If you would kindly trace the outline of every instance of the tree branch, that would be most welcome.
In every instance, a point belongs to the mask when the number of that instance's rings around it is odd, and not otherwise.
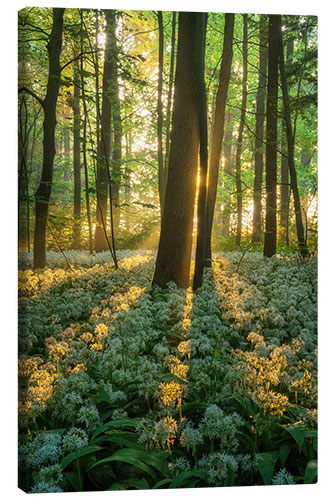
[[[30,95],[36,99],[43,108],[44,108],[44,101],[36,94],[31,90],[26,87],[22,86],[24,87],[20,87],[18,90],[19,93],[24,92],[28,93]]]

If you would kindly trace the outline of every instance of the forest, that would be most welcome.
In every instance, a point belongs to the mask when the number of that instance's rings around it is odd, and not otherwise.
[[[18,487],[28,493],[308,484],[317,482],[317,220],[318,213],[317,144],[317,17],[308,15],[250,14],[30,7],[18,11]]]

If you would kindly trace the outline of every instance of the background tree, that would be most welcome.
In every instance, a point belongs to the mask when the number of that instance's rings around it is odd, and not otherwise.
[[[232,58],[233,52],[232,47],[234,23],[234,14],[225,14],[224,36],[223,49],[218,87],[214,112],[214,120],[210,152],[208,186],[207,206],[206,219],[205,252],[205,265],[210,267],[212,258],[211,241],[214,211],[216,199],[222,143],[224,132],[225,111],[230,75]]]
[[[276,231],[277,209],[276,197],[277,187],[277,121],[278,77],[278,40],[280,25],[280,21],[278,15],[270,15],[269,19],[268,42],[269,46],[268,51],[268,75],[267,98],[267,121],[266,144],[266,213],[265,228],[264,251],[264,256],[269,257],[273,256],[276,252]]]
[[[46,233],[49,202],[51,193],[53,176],[53,166],[55,151],[56,106],[59,92],[61,71],[60,62],[60,57],[62,41],[63,23],[63,17],[65,9],[56,7],[53,11],[53,21],[52,30],[47,45],[49,66],[47,87],[44,99],[40,98],[29,89],[23,88],[21,90],[25,90],[38,100],[42,107],[44,112],[43,133],[43,165],[40,183],[35,195],[35,220],[34,243],[34,268],[43,268],[46,264]]]
[[[260,242],[262,238],[262,202],[261,204],[262,192],[263,164],[263,145],[264,133],[265,111],[266,80],[267,66],[267,57],[268,53],[267,48],[267,17],[261,14],[259,28],[260,33],[259,44],[259,74],[258,89],[256,99],[256,118],[255,141],[255,173],[254,180],[253,203],[253,223],[252,242]]]
[[[242,186],[241,163],[242,143],[246,110],[247,94],[247,78],[248,70],[247,72],[248,58],[248,43],[247,39],[248,35],[247,18],[247,14],[243,14],[243,41],[242,45],[243,61],[242,91],[242,96],[241,113],[239,125],[236,155],[236,167],[235,171],[236,175],[237,207],[237,221],[236,244],[240,244],[241,240],[242,226],[242,209],[243,205]]]

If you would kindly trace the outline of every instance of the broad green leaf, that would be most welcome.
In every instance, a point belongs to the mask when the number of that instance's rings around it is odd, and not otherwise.
[[[161,487],[162,486],[164,486],[171,483],[172,481],[172,479],[168,478],[164,478],[166,479],[163,479],[157,482],[153,487],[153,489],[157,489]]]
[[[282,465],[284,468],[287,459],[290,452],[293,447],[293,444],[290,442],[288,442],[281,445],[279,453],[279,457]]]
[[[181,486],[187,479],[192,478],[198,478],[207,481],[209,476],[207,472],[198,470],[199,471],[182,471],[171,483],[169,487],[170,488],[176,488]]]
[[[136,427],[140,420],[141,419],[135,418],[122,417],[122,418],[117,419],[107,422],[101,426],[96,429],[92,436],[91,441],[93,441],[96,437],[110,428],[132,427]]]
[[[70,453],[62,459],[60,463],[62,470],[64,470],[70,463],[76,459],[76,457],[80,458],[80,457],[93,453],[102,449],[102,447],[97,445],[88,445],[88,446],[76,452],[72,452]]]
[[[157,478],[156,474],[152,468],[148,463],[154,461],[148,456],[151,454],[139,450],[126,448],[117,451],[110,456],[100,460],[94,463],[90,468],[90,470],[102,464],[114,461],[119,461],[127,463],[132,465],[144,471],[150,475],[157,482]]]
[[[313,483],[314,478],[317,476],[317,460],[310,460],[307,465],[306,468],[304,476],[304,481],[303,479],[304,484],[309,484]]]
[[[273,476],[276,462],[279,456],[279,451],[273,451],[260,453],[258,455],[261,459],[258,466],[259,471],[265,485],[271,484],[271,480]]]

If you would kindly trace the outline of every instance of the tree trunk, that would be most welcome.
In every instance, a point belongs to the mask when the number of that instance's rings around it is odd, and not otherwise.
[[[278,32],[280,28],[279,20],[279,16],[275,15],[269,15],[269,38],[268,61],[268,76],[267,99],[267,116],[266,149],[266,213],[264,247],[264,257],[272,257],[276,252],[276,195],[277,173],[277,110],[278,88]]]
[[[80,86],[79,63],[77,59],[74,63],[74,77],[73,81],[74,85],[73,114],[73,153],[74,175],[74,219],[73,242],[73,249],[80,249],[80,229],[81,207],[81,173],[80,150]],[[74,50],[74,58],[78,55],[76,50]]]
[[[163,80],[163,58],[164,44],[163,21],[163,13],[160,11],[158,11],[158,18],[159,40],[159,59],[158,82],[157,114],[157,131],[158,153],[158,177],[159,193],[161,216],[162,217],[163,213],[165,192],[165,188],[164,179],[165,181],[163,158],[163,143],[162,139],[163,125],[163,106],[162,102]]]
[[[242,46],[243,58],[243,67],[242,90],[242,104],[241,113],[237,143],[236,158],[236,175],[237,209],[237,219],[236,242],[239,246],[241,241],[242,223],[242,191],[241,168],[241,158],[243,134],[245,120],[247,96],[247,45],[248,47],[247,39],[248,35],[247,22],[247,14],[243,14],[243,42]]]
[[[280,188],[281,202],[280,223],[281,233],[281,238],[284,243],[289,247],[289,203],[290,197],[289,174],[289,166],[288,157],[282,155],[281,160],[281,184]],[[287,144],[286,135],[287,135],[286,128],[285,119],[282,126],[282,140],[283,150],[286,155]],[[287,64],[291,63],[293,52],[293,41],[289,39],[287,46]]]
[[[266,16],[261,15],[260,20],[260,38],[259,61],[259,80],[256,101],[256,121],[255,144],[255,169],[254,184],[253,207],[253,221],[252,242],[262,242],[262,190],[263,168],[263,143],[264,133],[265,111],[266,77],[268,52],[266,47],[267,41],[267,29]]]
[[[83,141],[82,145],[83,161],[84,174],[85,184],[85,195],[88,227],[89,249],[90,256],[93,254],[93,240],[92,233],[91,214],[90,210],[89,187],[88,167],[87,162],[87,115],[88,111],[87,108],[87,104],[85,94],[85,84],[83,74],[84,67],[83,64],[83,59],[81,56],[81,88],[83,107],[84,116],[83,121]],[[81,9],[80,13],[81,17],[81,33],[83,33],[83,12]],[[83,38],[81,34],[81,53],[83,53]]]
[[[196,76],[198,99],[199,126],[200,142],[200,158],[199,181],[198,206],[197,211],[197,238],[195,264],[193,287],[194,291],[201,287],[203,279],[203,273],[205,262],[205,247],[206,225],[207,184],[208,156],[208,141],[207,118],[207,101],[204,70],[205,72],[205,46],[206,36],[207,14],[200,12],[197,16],[197,22],[195,56]]]
[[[306,257],[308,254],[308,250],[305,238],[300,199],[298,188],[297,177],[294,155],[294,136],[292,128],[290,107],[284,60],[283,42],[282,37],[281,20],[281,16],[276,16],[278,19],[278,49],[280,70],[282,87],[284,110],[287,135],[288,153],[288,161],[289,165],[291,189],[293,193],[297,232],[298,244],[302,257]]]
[[[175,50],[176,27],[176,23],[177,13],[173,11],[172,22],[171,49],[170,60],[169,82],[167,103],[166,112],[166,134],[165,147],[164,170],[164,178],[163,183],[166,188],[167,183],[168,167],[170,148],[170,142],[171,120],[171,106],[173,94],[174,74]]]
[[[104,66],[103,79],[102,102],[102,109],[100,123],[101,128],[100,133],[100,138],[97,149],[97,167],[96,182],[97,198],[96,217],[95,240],[95,251],[100,252],[106,250],[108,245],[106,230],[107,205],[109,177],[109,169],[111,134],[111,95],[110,82],[112,78],[112,71],[113,65],[111,51],[111,39],[110,32],[112,28],[112,24],[113,20],[111,11],[107,10],[105,12],[106,25],[105,28],[105,45]]]
[[[120,218],[120,195],[121,173],[122,143],[122,130],[121,113],[119,93],[118,74],[118,53],[117,40],[115,31],[116,25],[116,16],[114,10],[112,13],[112,25],[110,30],[111,44],[111,58],[112,66],[110,83],[111,87],[112,116],[114,139],[113,143],[112,166],[112,180],[111,184],[112,188],[113,220],[115,234],[117,234],[119,230]]]
[[[59,91],[61,70],[59,60],[61,51],[62,41],[63,22],[64,8],[53,8],[53,25],[48,45],[49,65],[49,73],[46,93],[43,103],[44,114],[43,131],[43,164],[40,184],[35,194],[35,220],[34,243],[34,269],[40,268],[44,268],[46,264],[46,232],[49,202],[51,193],[53,176],[53,165],[55,152],[56,105]]]
[[[234,14],[225,14],[225,21],[223,51],[219,79],[219,84],[216,97],[214,125],[213,125],[210,158],[209,166],[208,189],[206,219],[205,254],[205,266],[211,266],[212,257],[211,246],[212,229],[215,204],[216,200],[222,142],[224,133],[225,109],[230,76],[231,65],[233,53],[232,47],[234,24]]]
[[[71,177],[71,174],[69,166],[71,162],[70,155],[70,128],[66,122],[63,130],[64,140],[64,151],[65,163],[64,180],[65,182],[69,182]]]
[[[129,161],[131,158],[131,133],[132,132],[128,131],[125,136],[126,140],[126,159],[124,177],[125,177],[124,182],[124,188],[125,210],[125,224],[127,231],[129,224],[129,209],[131,201],[131,171],[128,165]]]
[[[231,185],[233,184],[232,171],[232,142],[233,132],[230,125],[232,119],[232,115],[228,112],[226,115],[226,129],[224,135],[224,140],[223,147],[224,157],[223,180],[223,196],[222,201],[223,205],[222,210],[222,228],[221,232],[223,238],[230,238],[230,226],[231,204]]]
[[[194,206],[197,172],[199,137],[198,114],[198,106],[196,89],[195,54],[196,25],[197,13],[180,12],[179,17],[179,28],[178,49],[175,80],[175,93],[171,138],[168,179],[165,197],[165,202],[161,225],[161,231],[153,284],[165,288],[168,282],[173,281],[180,288],[187,288],[189,284],[189,277],[191,256],[193,221]]]

